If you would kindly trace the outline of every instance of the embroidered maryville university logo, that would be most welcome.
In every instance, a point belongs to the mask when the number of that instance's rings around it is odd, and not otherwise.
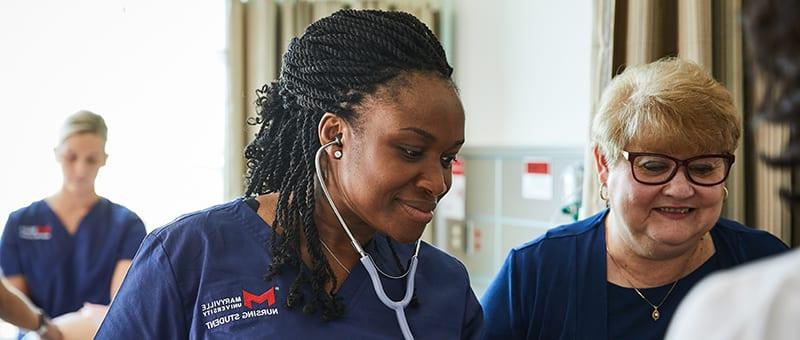
[[[203,316],[207,318],[213,316],[213,319],[204,323],[209,330],[228,323],[255,317],[262,317],[276,315],[278,314],[278,308],[274,308],[276,302],[275,291],[280,288],[274,287],[260,294],[255,294],[243,289],[241,295],[227,297],[214,300],[208,303],[201,304],[201,312]],[[228,312],[227,314],[222,312]],[[225,314],[220,316],[219,314]]]
[[[48,240],[52,238],[52,228],[48,225],[40,225],[36,226],[32,225],[24,225],[19,227],[19,237],[23,239],[34,240]]]
[[[260,295],[256,295],[249,292],[243,289],[242,292],[243,305],[249,309],[253,308],[252,303],[264,304],[265,300],[270,307],[275,304],[275,295],[274,288],[270,288],[269,290]]]

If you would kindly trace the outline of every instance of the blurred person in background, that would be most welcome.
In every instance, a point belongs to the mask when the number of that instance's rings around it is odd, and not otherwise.
[[[733,153],[738,145],[741,127],[729,92],[697,64],[679,59],[665,59],[653,63],[630,67],[613,79],[604,91],[592,129],[595,162],[601,186],[600,194],[608,209],[577,223],[553,228],[537,239],[512,249],[500,271],[481,299],[485,312],[484,339],[662,339],[680,301],[699,280],[715,271],[786,251],[786,245],[770,234],[720,217],[727,192],[725,182],[734,161]]]
[[[779,340],[800,338],[800,250],[795,250],[791,253],[711,276],[699,284],[680,307],[668,333],[667,339],[742,340]],[[784,0],[747,0],[744,9],[744,26],[756,72],[760,73],[766,86],[761,96],[760,114],[757,118],[772,123],[783,124],[791,130],[790,138],[781,153],[764,157],[768,164],[796,171],[800,162],[800,2]],[[788,206],[796,210],[800,204],[800,195],[796,182],[793,189],[786,188],[781,193]]]
[[[107,128],[103,117],[88,111],[80,111],[67,118],[63,125],[58,144],[54,150],[56,159],[61,166],[63,177],[61,189],[51,196],[35,202],[10,214],[0,241],[0,266],[9,283],[25,295],[48,316],[53,318],[82,309],[85,305],[89,306],[80,315],[103,313],[115,295],[146,232],[142,220],[132,211],[95,193],[95,182],[100,168],[104,166],[108,156],[105,151]],[[99,324],[99,318],[92,316],[95,321],[86,324],[88,334],[94,334]]]

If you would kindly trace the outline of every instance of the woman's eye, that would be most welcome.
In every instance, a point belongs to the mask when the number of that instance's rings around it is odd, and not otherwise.
[[[457,161],[456,160],[456,156],[454,155],[448,155],[450,156],[445,156],[441,157],[441,160],[443,167],[448,169],[452,167],[453,162]]]
[[[422,157],[423,153],[420,151],[415,150],[403,147],[399,147],[404,157],[409,160],[416,160]]]
[[[653,173],[658,173],[667,171],[670,168],[668,164],[661,162],[648,161],[641,164],[640,167],[641,168],[646,171]]]
[[[692,175],[698,175],[702,176],[707,175],[713,173],[716,168],[714,166],[705,164],[701,164],[699,165],[691,165],[689,168],[690,173],[692,173]]]

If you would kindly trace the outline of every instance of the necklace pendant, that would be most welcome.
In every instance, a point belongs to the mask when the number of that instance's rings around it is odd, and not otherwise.
[[[657,308],[654,308],[653,312],[651,314],[652,319],[655,321],[657,321],[660,317],[660,313]]]

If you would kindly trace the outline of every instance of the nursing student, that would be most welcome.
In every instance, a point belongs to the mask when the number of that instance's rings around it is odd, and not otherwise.
[[[33,203],[10,214],[0,242],[0,266],[8,282],[25,295],[48,317],[52,318],[80,310],[86,305],[81,315],[95,315],[103,313],[117,291],[146,232],[142,220],[132,211],[97,194],[95,190],[95,181],[108,156],[105,151],[107,128],[103,117],[88,111],[80,111],[68,117],[63,125],[58,144],[55,149],[55,157],[62,169],[63,179],[61,188],[53,195]],[[99,326],[100,318],[92,317],[94,323],[81,323],[81,329],[70,328],[91,336]]]
[[[438,202],[451,186],[451,166],[464,141],[464,111],[443,48],[432,32],[414,16],[401,12],[369,10],[341,10],[310,25],[302,36],[292,40],[284,57],[280,78],[258,90],[259,133],[245,151],[248,167],[246,197],[184,216],[147,236],[98,334],[96,339],[202,339],[206,338],[345,339],[474,339],[480,334],[482,310],[471,288],[464,264],[419,239]]]

